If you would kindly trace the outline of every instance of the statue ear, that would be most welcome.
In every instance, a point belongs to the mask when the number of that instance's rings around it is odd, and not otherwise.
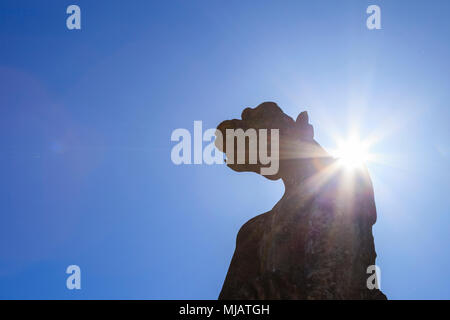
[[[302,111],[298,116],[296,120],[296,123],[298,127],[309,124],[309,117],[307,111]]]
[[[314,135],[314,131],[313,127],[309,123],[309,117],[307,112],[303,110],[298,116],[296,120],[296,126],[298,129],[300,133],[301,138],[305,140],[313,140]]]

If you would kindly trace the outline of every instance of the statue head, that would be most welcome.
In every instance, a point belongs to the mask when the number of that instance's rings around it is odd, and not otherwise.
[[[228,167],[239,172],[248,171],[258,173],[269,179],[274,180],[280,179],[287,180],[291,174],[295,174],[302,169],[302,165],[309,163],[314,159],[328,156],[314,139],[314,129],[309,123],[308,115],[306,111],[300,113],[295,121],[290,116],[286,115],[275,102],[264,102],[254,108],[245,108],[241,115],[241,119],[226,120],[219,124],[216,133],[216,147],[226,154]]]

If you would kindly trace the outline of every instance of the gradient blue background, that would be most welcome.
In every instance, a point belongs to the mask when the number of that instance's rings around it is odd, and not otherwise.
[[[221,165],[174,166],[170,158],[172,130],[179,128],[193,129],[193,120],[202,120],[205,128],[214,128],[220,121],[240,116],[242,108],[274,100],[292,117],[307,109],[318,140],[326,149],[335,147],[334,136],[344,135],[357,124],[362,138],[375,132],[384,138],[371,150],[384,155],[385,164],[369,163],[375,190],[379,218],[374,230],[382,290],[392,299],[450,299],[449,169],[450,29],[450,1],[175,1],[0,1],[0,298],[7,299],[106,299],[217,299],[232,255],[238,229],[249,218],[271,209],[283,192],[283,183],[270,181],[251,173],[238,174]],[[69,31],[66,27],[66,7],[72,3],[82,7],[82,31]],[[82,267],[82,290],[67,290],[65,268],[72,263]],[[381,6],[382,31],[366,29],[366,7],[372,3]]]

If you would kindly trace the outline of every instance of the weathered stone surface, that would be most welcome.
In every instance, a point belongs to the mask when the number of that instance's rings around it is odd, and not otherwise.
[[[242,114],[242,120],[236,119],[223,122],[217,127],[225,137],[225,128],[269,128],[280,128],[280,169],[277,175],[266,177],[270,179],[282,179],[285,185],[285,194],[272,210],[255,217],[242,226],[237,236],[236,247],[219,299],[386,299],[385,295],[377,289],[369,290],[365,282],[369,276],[366,272],[368,266],[375,264],[376,255],[371,227],[376,222],[376,210],[372,185],[366,168],[350,172],[337,165],[337,161],[329,156],[313,138],[314,133],[306,112],[301,113],[295,121],[284,113],[275,103],[266,102],[253,109],[247,107]],[[229,164],[233,170],[258,172],[261,165]],[[226,152],[223,145],[217,144],[218,148]]]

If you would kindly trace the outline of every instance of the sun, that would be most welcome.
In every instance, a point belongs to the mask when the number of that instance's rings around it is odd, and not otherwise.
[[[334,157],[338,159],[339,163],[343,166],[349,169],[354,169],[363,167],[365,163],[370,160],[370,154],[368,149],[368,145],[366,142],[359,139],[355,137],[351,137],[350,139],[344,140],[339,141],[337,145],[337,149],[332,153]]]

